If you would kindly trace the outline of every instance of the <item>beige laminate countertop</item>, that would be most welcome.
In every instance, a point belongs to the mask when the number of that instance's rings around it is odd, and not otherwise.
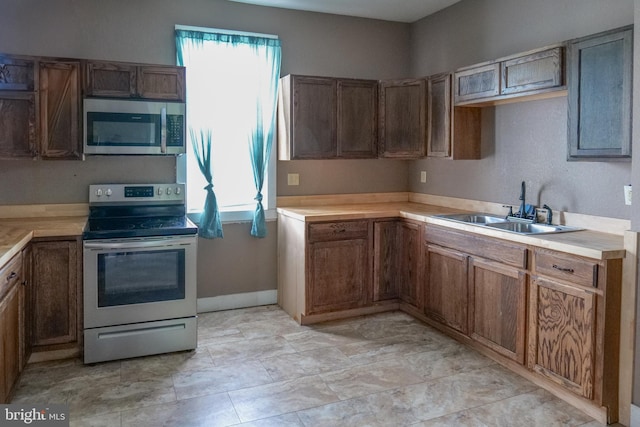
[[[279,214],[307,222],[331,221],[395,217],[404,218],[447,227],[543,248],[555,250],[596,259],[612,259],[625,257],[624,236],[589,230],[539,235],[522,235],[475,225],[455,222],[436,217],[435,215],[466,212],[458,209],[407,202],[398,203],[383,203],[289,207],[279,207],[277,210]]]
[[[81,236],[87,220],[87,216],[74,216],[72,217],[55,217],[33,218],[0,218],[0,268],[20,251],[34,238]]]

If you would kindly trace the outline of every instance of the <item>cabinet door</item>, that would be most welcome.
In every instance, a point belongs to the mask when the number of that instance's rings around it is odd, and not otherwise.
[[[80,106],[81,102],[80,79],[80,62],[41,62],[39,69],[40,106],[40,138],[41,142],[40,155],[44,158],[69,159],[76,159],[81,158],[81,142],[80,127],[81,119]]]
[[[497,352],[523,365],[525,361],[526,313],[526,275],[523,271],[497,263],[471,257],[470,261],[469,290],[469,331],[471,337]]]
[[[185,100],[185,67],[161,66],[140,66],[137,71],[137,95],[143,98],[164,100],[181,101]]]
[[[398,272],[397,276],[399,296],[402,301],[417,308],[422,308],[423,303],[420,270],[422,258],[421,254],[422,242],[422,227],[420,224],[407,221],[402,221],[398,223],[398,232],[399,236],[397,249],[398,259]]]
[[[87,63],[87,86],[86,91],[88,95],[96,96],[128,98],[136,96],[136,79],[137,67],[132,64],[105,62],[92,62]]]
[[[35,89],[34,78],[34,67],[35,61],[30,59],[0,55],[0,91],[32,91]]]
[[[373,301],[379,301],[398,298],[399,251],[401,247],[400,232],[399,222],[394,220],[388,221],[376,221],[374,224],[374,265],[373,288]]]
[[[377,158],[377,119],[378,115],[377,104],[377,81],[363,80],[338,80],[337,85],[337,139],[338,157],[345,158]]]
[[[631,95],[632,87],[633,31],[630,27],[570,42],[568,48],[568,61],[569,73],[568,96],[569,107],[568,122],[568,160],[575,160],[601,158],[631,158]]]
[[[454,96],[455,104],[480,98],[493,97],[499,95],[500,85],[500,63],[495,63],[455,72],[455,85]]]
[[[428,134],[428,144],[427,155],[431,157],[450,157],[452,123],[451,86],[451,74],[448,73],[430,77],[428,81],[428,100],[427,104],[428,118],[427,124]]]
[[[520,93],[552,88],[562,86],[564,82],[563,69],[563,47],[557,47],[500,62],[502,75],[500,95]]]
[[[424,306],[426,315],[464,334],[468,334],[468,288],[467,283],[468,257],[463,253],[432,245],[427,245],[426,250]]]
[[[293,135],[292,148],[292,159],[320,159],[335,158],[337,154],[336,123],[336,83],[335,79],[294,76],[292,81],[293,99],[293,106],[292,131]]]
[[[71,241],[57,241],[33,242],[32,247],[33,262],[32,301],[31,338],[33,347],[77,342],[77,289],[79,282],[80,261],[79,252],[79,243],[75,240]]]
[[[588,399],[593,399],[593,390],[595,366],[594,344],[596,311],[594,294],[587,290],[538,277],[533,277],[530,288],[528,364],[530,368],[572,391]]]
[[[424,79],[412,80],[388,81],[380,83],[379,126],[379,153],[380,157],[397,158],[418,158],[426,156],[426,83]]]
[[[37,136],[36,113],[36,95],[32,92],[4,92],[0,91],[0,158],[33,157],[36,155],[36,142]]]
[[[319,313],[354,308],[367,305],[369,300],[368,291],[370,281],[369,244],[367,239],[349,239],[345,240],[323,241],[309,244],[307,261],[308,267],[307,276],[308,289],[306,306],[308,310],[307,314]]]
[[[0,304],[0,329],[2,329],[2,336],[3,366],[0,368],[4,370],[4,386],[3,393],[5,400],[9,396],[14,385],[17,380],[21,370],[20,361],[20,315],[22,311],[20,306],[23,290],[21,285],[15,284]]]

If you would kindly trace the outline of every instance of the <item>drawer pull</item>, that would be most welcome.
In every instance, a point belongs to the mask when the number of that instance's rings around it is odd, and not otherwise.
[[[17,273],[15,272],[11,272],[9,276],[6,279],[7,282],[15,278],[16,276],[17,278]]]
[[[346,231],[345,227],[340,229],[334,229],[334,233],[338,234],[341,233],[345,233]]]
[[[558,266],[559,265],[554,264],[552,267],[557,270],[564,272],[570,273],[574,273],[574,269],[570,268],[566,268]]]

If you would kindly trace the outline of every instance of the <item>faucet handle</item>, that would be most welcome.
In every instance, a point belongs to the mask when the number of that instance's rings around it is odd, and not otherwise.
[[[507,218],[511,216],[511,217],[514,216],[513,209],[514,208],[510,205],[503,205],[504,208],[509,208],[509,211],[507,215]]]
[[[544,204],[543,207],[547,211],[546,216],[546,223],[547,225],[551,225],[552,223],[552,214],[553,216],[552,209],[546,204]]]

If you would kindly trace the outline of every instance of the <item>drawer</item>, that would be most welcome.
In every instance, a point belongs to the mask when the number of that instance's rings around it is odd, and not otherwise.
[[[495,261],[523,269],[527,268],[527,247],[507,241],[478,235],[473,233],[461,232],[446,228],[431,225],[427,225],[425,229],[425,237],[427,242],[454,249],[464,253]]]
[[[311,223],[308,227],[308,238],[310,242],[317,241],[339,240],[343,240],[363,238],[368,238],[369,232],[369,221],[339,221],[341,222],[319,223]]]
[[[575,284],[591,287],[597,287],[598,269],[598,263],[584,258],[581,258],[559,252],[540,249],[534,249],[534,272],[537,274],[568,281]]]
[[[5,294],[17,283],[22,279],[22,257],[21,253],[16,254],[5,266],[0,269],[0,298],[4,297]]]

